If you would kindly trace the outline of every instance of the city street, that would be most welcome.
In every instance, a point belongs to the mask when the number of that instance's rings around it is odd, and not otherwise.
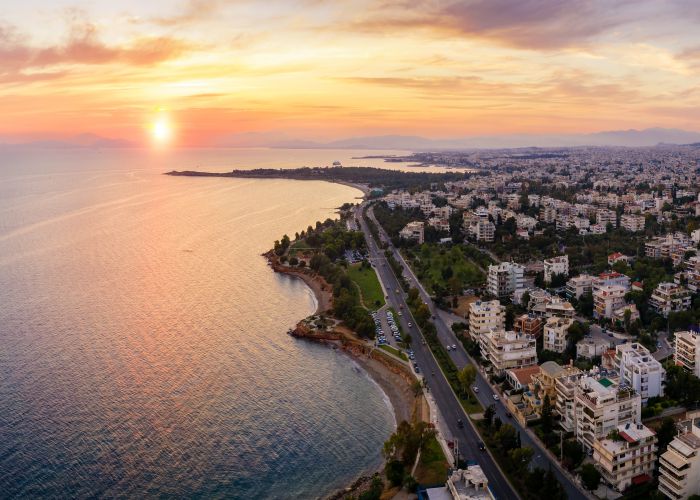
[[[426,376],[426,380],[442,413],[448,421],[448,427],[453,436],[459,439],[462,456],[476,460],[488,476],[495,495],[499,498],[513,498],[513,490],[490,456],[478,449],[479,437],[433,357],[428,347],[419,342],[415,325],[410,331],[414,339],[413,346],[419,366]],[[493,395],[494,391],[480,370],[475,383],[479,390],[477,396],[484,408],[495,403],[496,415],[503,421],[512,424],[520,434],[522,444],[534,450],[532,465],[547,470],[551,467],[570,499],[586,498],[580,489],[566,476],[562,473],[557,463],[549,458],[547,454],[514,419],[508,418],[504,407],[501,402],[494,402]],[[418,281],[398,251],[391,245],[388,237],[375,219],[370,208],[368,215],[378,228],[381,240],[387,243],[395,258],[402,264],[404,275],[411,285],[417,288],[423,301],[427,304],[433,316],[439,340],[444,345],[457,345],[457,349],[448,352],[459,369],[473,363],[450,328],[446,325],[427,292]],[[404,310],[408,311],[403,292],[391,268],[387,262],[382,249],[378,247],[362,216],[363,205],[358,214],[359,223],[367,238],[371,260],[375,267],[379,278],[389,292],[389,303],[395,306],[403,304]],[[471,424],[460,429],[457,425],[458,418]],[[406,328],[408,313],[401,318],[402,326]]]

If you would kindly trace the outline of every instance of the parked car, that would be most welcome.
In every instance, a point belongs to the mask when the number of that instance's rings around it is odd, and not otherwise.
[[[473,387],[473,392],[476,393],[480,392],[479,391],[479,388],[476,386]]]
[[[499,396],[497,394],[493,394],[493,398],[495,401],[499,401]]]

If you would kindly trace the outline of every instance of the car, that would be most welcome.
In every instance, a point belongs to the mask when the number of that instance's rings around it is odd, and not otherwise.
[[[398,314],[400,316],[402,316],[403,315],[401,311],[399,311]]]
[[[479,450],[484,451],[486,450],[485,445],[482,441],[478,441],[478,446]]]
[[[455,345],[453,345],[451,346],[452,350],[457,350],[457,346]]]
[[[463,423],[462,419],[458,419],[457,422],[457,424],[459,428],[463,428],[464,426],[464,421]]]
[[[657,342],[656,346],[657,348],[661,348],[662,346],[661,342]]]
[[[450,345],[446,345],[446,350],[449,351],[451,350],[451,346]]]
[[[480,392],[479,391],[479,388],[476,386],[473,387],[473,392],[476,393]]]
[[[408,326],[409,328],[413,326],[411,322],[408,322]]]
[[[509,418],[512,418],[512,414],[510,412],[506,412],[506,416]]]
[[[499,401],[499,396],[497,394],[493,394],[493,398],[495,401]]]

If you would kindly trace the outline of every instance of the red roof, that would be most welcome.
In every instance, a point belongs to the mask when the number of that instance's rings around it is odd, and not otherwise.
[[[634,443],[638,442],[622,430],[620,433],[619,431],[619,435],[629,443]]]

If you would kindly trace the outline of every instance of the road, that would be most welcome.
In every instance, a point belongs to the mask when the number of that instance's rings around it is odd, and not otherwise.
[[[426,382],[441,413],[446,420],[445,424],[452,436],[446,436],[459,439],[460,456],[477,461],[488,478],[493,494],[500,499],[510,499],[518,496],[496,464],[491,455],[478,449],[480,437],[439,368],[428,346],[421,343],[422,338],[415,325],[411,329],[406,325],[409,321],[416,323],[411,317],[400,285],[391,267],[387,262],[383,251],[374,239],[362,215],[367,206],[363,204],[358,210],[358,220],[368,242],[370,257],[379,278],[388,292],[388,302],[397,310],[402,309],[405,313],[400,319],[404,330],[411,332],[414,339],[413,346],[417,363],[425,375]],[[474,364],[450,328],[446,325],[431,298],[414,275],[397,250],[392,246],[388,237],[374,217],[371,208],[367,213],[378,228],[380,238],[388,247],[395,257],[402,265],[404,275],[412,285],[418,289],[422,299],[428,306],[433,316],[439,339],[444,345],[457,345],[457,350],[451,350],[449,354],[459,369],[469,364]],[[572,481],[560,471],[558,464],[550,460],[538,442],[533,441],[526,431],[513,419],[508,418],[504,407],[499,401],[495,406],[497,416],[504,422],[509,422],[520,434],[522,445],[530,447],[534,450],[532,466],[537,466],[547,470],[551,468],[562,485],[569,499],[582,499],[587,498]],[[494,392],[481,371],[477,370],[477,376],[475,384],[479,391],[476,395],[484,407],[494,403]],[[457,422],[459,418],[468,424],[460,429]]]

